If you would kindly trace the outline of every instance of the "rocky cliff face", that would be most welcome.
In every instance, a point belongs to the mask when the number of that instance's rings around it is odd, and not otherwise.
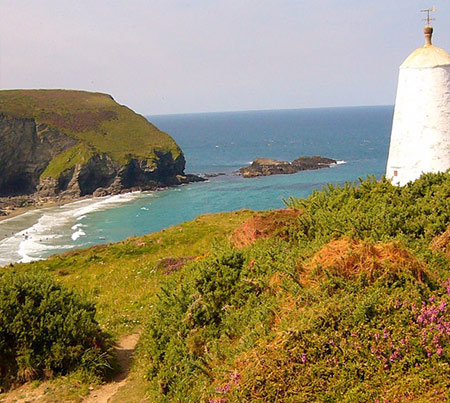
[[[144,119],[127,108],[119,105],[106,95],[67,91],[0,91],[0,197],[10,196],[33,195],[34,199],[70,199],[90,195],[116,194],[126,190],[151,189],[193,181],[199,178],[192,175],[184,176],[185,160],[182,152],[170,136],[160,131]],[[52,102],[56,105],[59,99],[65,106],[59,111],[45,104]],[[100,112],[91,113],[89,103],[102,104]],[[82,112],[75,109],[82,104]]]
[[[50,160],[63,151],[75,145],[77,141],[70,137],[51,129],[45,125],[39,125],[33,118],[17,118],[0,115],[0,165],[1,169],[0,182],[0,196],[20,195],[34,193],[39,185],[40,181],[40,176],[47,166]]]
[[[109,156],[96,154],[91,157],[85,164],[78,164],[73,167],[62,172],[58,178],[49,177],[41,178],[36,188],[35,196],[49,198],[75,198],[88,195],[101,196],[120,193],[125,190],[150,190],[165,186],[177,185],[190,181],[195,181],[197,177],[189,175],[184,175],[185,160],[181,153],[175,160],[169,152],[160,156],[155,166],[149,166],[146,160],[131,159],[128,163],[122,165],[112,160]]]

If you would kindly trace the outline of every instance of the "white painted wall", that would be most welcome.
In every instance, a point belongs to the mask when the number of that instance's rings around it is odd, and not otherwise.
[[[440,66],[428,68],[401,68],[400,73],[394,114],[386,176],[392,183],[402,186],[411,181],[417,179],[423,172],[436,172],[445,171],[450,168],[450,66]]]

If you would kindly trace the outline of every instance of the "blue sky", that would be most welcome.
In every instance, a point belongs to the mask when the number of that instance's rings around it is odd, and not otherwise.
[[[118,101],[143,114],[153,114],[384,104],[394,104],[399,64],[416,48],[423,44],[423,17],[418,10],[436,5],[434,43],[450,52],[450,0],[376,0],[365,0],[191,0],[1,0],[0,7],[0,88],[71,88],[110,93]]]

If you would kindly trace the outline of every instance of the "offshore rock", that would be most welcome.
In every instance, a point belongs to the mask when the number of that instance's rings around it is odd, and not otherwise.
[[[291,162],[287,161],[281,161],[265,158],[259,158],[254,160],[250,166],[241,168],[237,171],[245,178],[249,178],[261,176],[266,176],[278,174],[291,174],[305,170],[312,170],[324,168],[328,168],[332,165],[337,164],[336,160],[329,158],[317,156],[302,156]]]

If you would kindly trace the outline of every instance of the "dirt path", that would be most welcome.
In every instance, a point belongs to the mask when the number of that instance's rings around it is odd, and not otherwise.
[[[132,358],[133,352],[139,338],[139,334],[132,334],[122,338],[118,343],[115,349],[121,370],[110,382],[92,391],[88,397],[82,403],[105,403],[116,394],[120,387],[126,384]],[[52,384],[48,381],[41,383],[38,387],[34,387],[32,381],[4,395],[0,395],[0,403],[6,403],[53,402],[58,402],[62,400],[55,398],[50,398],[48,390],[52,388]]]
[[[93,391],[90,394],[82,403],[107,403],[127,381],[127,377],[130,368],[133,352],[139,338],[139,334],[132,334],[122,338],[119,342],[116,348],[116,352],[119,363],[121,369],[119,373],[114,377],[112,381]]]

